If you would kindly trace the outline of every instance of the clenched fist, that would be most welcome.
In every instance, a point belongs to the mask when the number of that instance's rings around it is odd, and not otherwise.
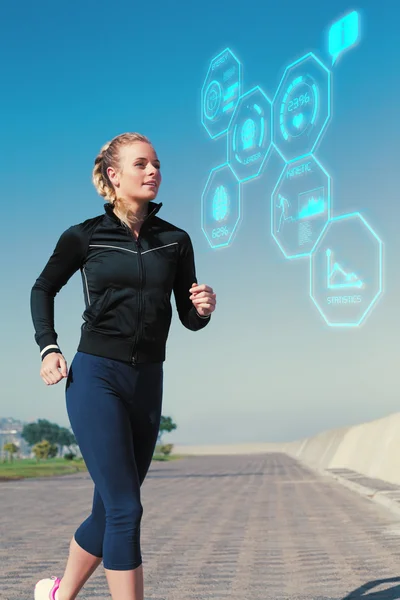
[[[61,353],[52,352],[45,356],[42,362],[40,373],[40,375],[44,382],[48,385],[52,385],[57,383],[67,376],[68,374],[67,364],[65,359]]]

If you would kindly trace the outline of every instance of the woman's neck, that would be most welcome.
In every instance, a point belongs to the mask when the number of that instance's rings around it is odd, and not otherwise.
[[[118,218],[126,224],[130,228],[135,231],[141,226],[145,219],[148,213],[148,205],[143,206],[138,210],[133,210],[130,208],[124,212],[120,211],[118,206],[114,206],[114,212]]]

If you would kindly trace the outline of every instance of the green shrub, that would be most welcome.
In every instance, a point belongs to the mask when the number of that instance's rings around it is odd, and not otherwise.
[[[173,448],[173,444],[165,444],[160,446],[160,452],[166,456],[170,454]]]
[[[67,460],[71,460],[71,461],[75,458],[76,454],[72,452],[69,452],[64,454],[64,458]]]

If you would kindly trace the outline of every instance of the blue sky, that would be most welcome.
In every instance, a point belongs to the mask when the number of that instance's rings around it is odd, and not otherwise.
[[[65,228],[103,212],[103,202],[91,183],[92,162],[104,143],[124,131],[138,131],[150,137],[161,160],[163,181],[157,200],[164,203],[159,216],[188,231],[194,244],[198,282],[212,286],[217,295],[217,308],[209,325],[197,334],[184,329],[174,312],[166,353],[163,414],[172,416],[179,428],[164,439],[177,443],[219,443],[293,440],[330,428],[357,423],[398,411],[397,355],[398,351],[398,167],[395,150],[399,134],[399,85],[398,4],[393,0],[382,3],[367,0],[356,5],[340,0],[323,3],[311,0],[301,10],[298,2],[269,3],[259,0],[252,3],[178,2],[145,4],[117,0],[113,3],[87,1],[56,5],[40,0],[34,3],[22,2],[2,8],[2,56],[1,133],[3,237],[2,286],[1,415],[28,420],[46,418],[68,426],[63,382],[47,388],[39,377],[40,357],[34,339],[29,307],[30,290]],[[287,65],[310,51],[329,66],[327,32],[330,25],[350,10],[358,10],[362,18],[360,43],[342,55],[332,69],[332,117],[315,153],[332,178],[332,212],[337,215],[358,209],[384,242],[384,293],[361,328],[328,328],[309,297],[309,261],[286,261],[270,233],[270,197],[282,168],[280,157],[273,153],[260,176],[243,186],[242,220],[229,247],[212,249],[201,227],[201,196],[211,170],[226,160],[226,138],[211,140],[201,123],[201,89],[212,59],[229,46],[243,67],[243,92],[257,85],[272,99]],[[79,339],[83,299],[79,272],[56,297],[56,328],[63,353],[71,364]]]

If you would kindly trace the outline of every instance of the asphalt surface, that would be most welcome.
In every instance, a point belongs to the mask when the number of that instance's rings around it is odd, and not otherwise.
[[[394,600],[400,597],[400,516],[345,487],[331,477],[315,473],[284,454],[192,457],[168,463],[154,462],[142,487],[143,514],[141,536],[146,600],[246,600],[311,599]],[[54,478],[0,483],[0,600],[33,600],[33,587],[40,578],[52,575],[62,576],[70,540],[76,528],[90,511],[93,485],[87,473]],[[78,595],[83,600],[110,598],[102,564]]]

